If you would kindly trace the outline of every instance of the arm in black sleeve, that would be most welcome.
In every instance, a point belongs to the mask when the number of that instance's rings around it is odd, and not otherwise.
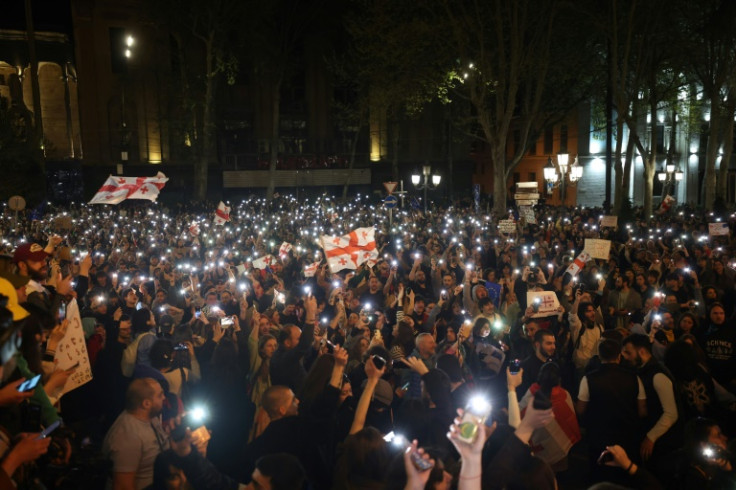
[[[213,490],[228,489],[237,490],[239,486],[238,482],[219,472],[212,463],[200,455],[194,448],[189,455],[183,458],[179,457],[175,457],[176,463],[184,472],[188,481],[190,482],[193,488],[204,490]]]

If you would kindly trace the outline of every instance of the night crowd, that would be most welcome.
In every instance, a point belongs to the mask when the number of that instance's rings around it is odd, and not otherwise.
[[[601,227],[601,209],[536,207],[536,219],[514,215],[494,217],[469,205],[397,212],[391,217],[359,196],[351,204],[280,197],[271,202],[253,198],[238,204],[225,224],[213,224],[214,208],[192,204],[47,207],[42,214],[4,212],[0,226],[3,254],[0,258],[0,488],[59,489],[543,489],[564,488],[572,473],[582,474],[590,488],[679,489],[736,489],[733,453],[728,441],[736,429],[736,270],[733,216],[705,214],[682,207]],[[330,265],[318,238],[344,235],[360,227],[374,227],[377,258],[344,270]],[[93,379],[67,392],[63,389],[81,365],[59,369],[57,352],[74,318],[74,302],[78,307]],[[611,241],[606,259],[583,254],[586,238]],[[724,234],[712,234],[709,223],[730,223]],[[513,230],[498,226],[498,218],[516,220]]]

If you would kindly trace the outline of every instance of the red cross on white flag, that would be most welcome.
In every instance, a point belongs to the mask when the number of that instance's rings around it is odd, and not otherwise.
[[[324,250],[327,261],[333,273],[343,269],[355,269],[364,262],[370,262],[376,260],[378,256],[375,239],[375,230],[371,227],[355,229],[347,235],[336,237],[324,235],[319,239]]]
[[[223,225],[230,220],[230,213],[231,207],[227,206],[221,201],[220,201],[217,208],[215,212],[214,225]]]
[[[583,269],[586,263],[591,259],[590,255],[586,252],[581,252],[567,268],[566,273],[570,274],[574,277]]]
[[[276,260],[274,256],[269,254],[269,255],[264,256],[252,261],[253,268],[258,269],[265,269],[271,265]]]
[[[156,201],[160,191],[165,185],[168,179],[163,173],[159,172],[155,177],[114,177],[110,176],[89,203],[92,204],[117,204],[127,199],[146,199],[152,201]]]

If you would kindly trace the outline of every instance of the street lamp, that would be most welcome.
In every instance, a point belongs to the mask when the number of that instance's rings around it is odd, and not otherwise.
[[[658,172],[657,176],[659,181],[663,183],[663,190],[662,194],[663,196],[667,195],[668,186],[672,186],[674,192],[676,184],[684,178],[684,173],[678,168],[673,164],[667,164],[663,169]]]
[[[569,154],[565,153],[561,153],[557,155],[557,168],[555,165],[553,159],[549,156],[547,165],[543,169],[545,181],[548,183],[548,187],[553,189],[560,185],[560,195],[563,205],[565,200],[565,189],[567,185],[575,186],[583,175],[583,167],[579,165],[577,155],[575,158],[572,165],[569,165]]]
[[[441,176],[437,174],[431,175],[431,185],[430,182],[431,166],[427,165],[424,165],[422,171],[423,178],[423,183],[421,183],[421,176],[417,174],[412,174],[411,179],[414,186],[419,190],[424,190],[424,195],[423,199],[424,203],[424,212],[427,213],[427,192],[429,189],[433,190],[437,188],[441,181]]]

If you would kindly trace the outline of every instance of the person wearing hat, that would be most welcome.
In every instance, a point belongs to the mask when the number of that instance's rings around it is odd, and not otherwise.
[[[27,301],[26,288],[30,280],[29,276],[24,276],[7,271],[3,272],[0,272],[0,278],[5,279],[11,283],[16,292],[18,303],[23,303]]]
[[[44,249],[39,244],[30,242],[21,245],[14,251],[13,260],[16,265],[18,274],[30,278],[26,287],[27,301],[37,304],[47,311],[52,312],[57,310],[64,297],[72,293],[72,279],[71,275],[59,281],[58,275],[50,279],[55,288],[49,289],[43,284],[48,278],[48,268],[47,259],[49,255],[48,248]]]

